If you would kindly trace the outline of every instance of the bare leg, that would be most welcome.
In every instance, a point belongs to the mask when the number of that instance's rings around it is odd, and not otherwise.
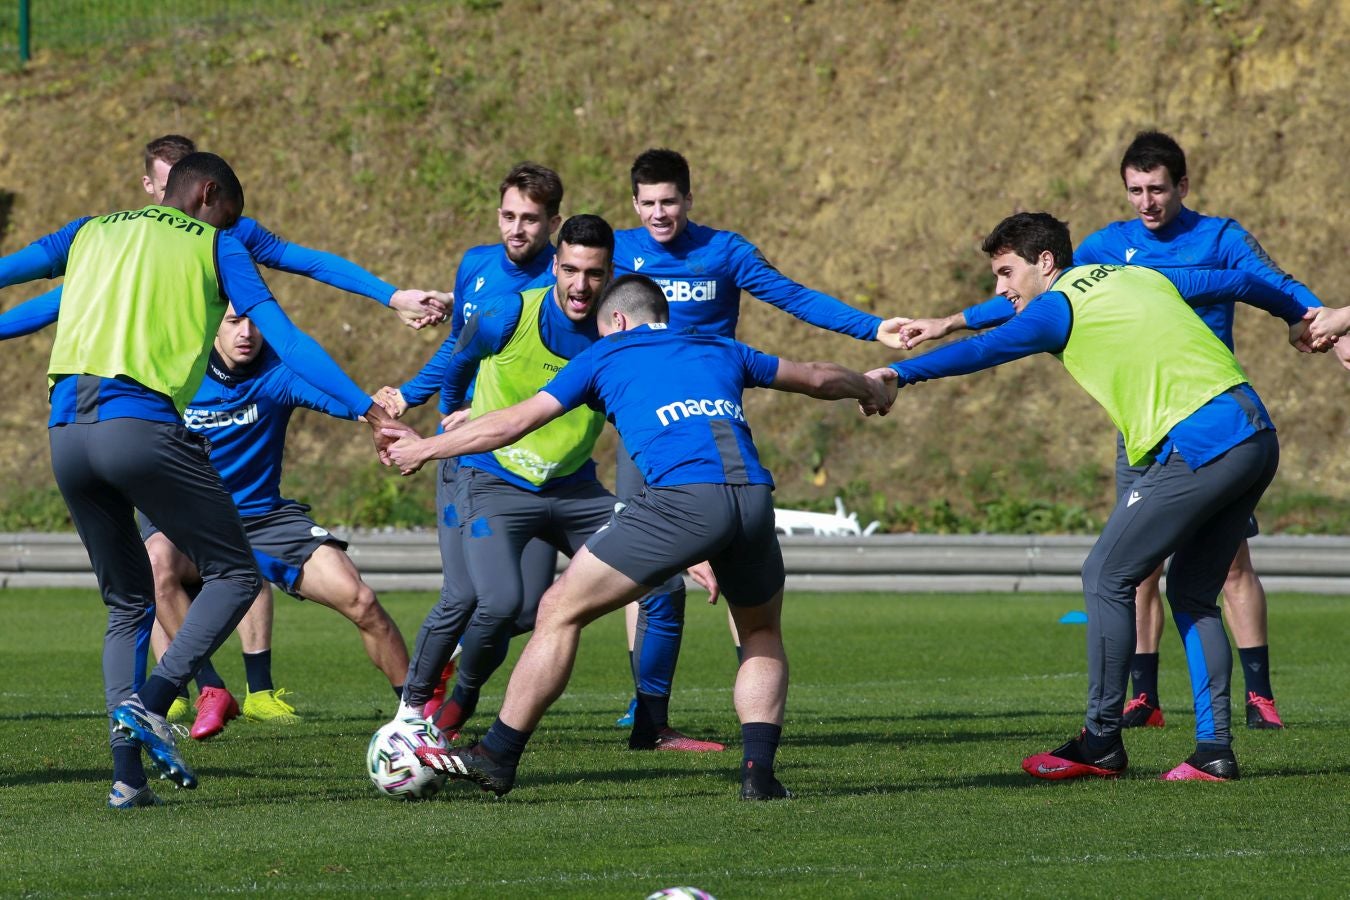
[[[1227,575],[1223,589],[1226,618],[1238,648],[1258,647],[1268,644],[1266,594],[1252,564],[1248,542],[1244,540],[1240,546]]]
[[[271,585],[264,581],[263,587],[251,605],[249,610],[236,628],[244,654],[251,654],[268,651],[271,647],[274,607],[274,601]]]
[[[1135,653],[1156,654],[1159,650],[1164,623],[1163,606],[1159,584],[1163,570],[1162,565],[1136,587],[1135,613],[1137,634]]]
[[[738,718],[742,723],[759,722],[782,726],[788,683],[788,665],[782,638],[781,617],[783,595],[781,589],[768,603],[755,607],[729,606],[744,649],[744,659],[739,668],[735,683],[734,700]]]
[[[360,632],[367,655],[395,688],[402,685],[409,667],[407,648],[398,626],[379,603],[373,590],[365,584],[355,566],[346,554],[330,543],[319,547],[304,565],[295,589],[301,596],[337,611],[356,625]]]
[[[636,641],[636,634],[639,612],[639,606],[635,602],[625,607],[624,611],[627,637],[628,649],[631,654],[634,650]]]
[[[177,634],[187,614],[191,601],[185,585],[200,581],[195,565],[162,533],[156,532],[144,543],[153,569],[156,603],[156,622],[161,639],[167,639],[163,644],[155,643],[156,656],[160,656],[167,645]],[[156,637],[152,631],[152,642]]]

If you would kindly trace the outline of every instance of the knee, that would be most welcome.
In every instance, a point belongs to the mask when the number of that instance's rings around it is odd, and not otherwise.
[[[362,581],[358,581],[353,592],[351,600],[349,618],[363,630],[367,630],[383,624],[387,619],[384,609],[379,603],[375,591]]]

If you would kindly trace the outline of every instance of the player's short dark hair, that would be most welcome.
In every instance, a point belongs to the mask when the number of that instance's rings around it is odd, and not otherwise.
[[[162,160],[171,167],[175,165],[186,156],[196,152],[196,145],[190,138],[176,134],[167,134],[151,141],[144,146],[144,162],[146,175],[152,174],[152,166],[156,160]]]
[[[612,259],[614,248],[614,234],[611,226],[600,216],[589,214],[580,214],[568,218],[563,224],[559,234],[559,244],[565,244],[605,249]]]
[[[983,241],[982,250],[991,258],[1010,251],[1028,262],[1035,263],[1043,251],[1050,251],[1058,268],[1067,269],[1073,265],[1073,252],[1069,228],[1067,224],[1044,212],[1032,213],[1023,212],[1005,218]]]
[[[679,153],[673,150],[662,148],[653,148],[645,151],[637,157],[631,167],[630,174],[633,194],[635,198],[640,184],[648,185],[673,183],[681,195],[690,194],[690,170],[686,159]]]
[[[1174,184],[1178,184],[1187,174],[1186,160],[1184,152],[1180,146],[1170,135],[1157,131],[1144,131],[1138,133],[1127,148],[1122,158],[1120,169],[1122,181],[1127,168],[1142,172],[1149,172],[1161,166],[1166,168]]]
[[[244,195],[242,186],[233,170],[225,160],[215,154],[204,152],[196,152],[184,157],[172,166],[165,188],[166,197],[177,196],[178,192],[190,186],[209,180],[216,184],[224,200],[237,202],[242,208]]]
[[[500,196],[504,198],[506,191],[514,187],[533,202],[543,204],[549,217],[558,215],[564,192],[564,187],[560,176],[553,170],[544,166],[530,162],[522,162],[514,167],[500,183]]]
[[[669,306],[664,291],[648,277],[637,274],[629,274],[613,281],[602,294],[596,306],[596,318],[616,310],[640,322],[667,322],[669,318]]]

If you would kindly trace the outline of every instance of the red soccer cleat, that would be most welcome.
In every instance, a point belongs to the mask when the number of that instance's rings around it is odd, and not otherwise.
[[[1165,721],[1160,706],[1149,703],[1149,695],[1142,693],[1127,703],[1123,710],[1122,727],[1127,728],[1141,727],[1164,728]]]
[[[1116,778],[1127,768],[1128,760],[1123,743],[1118,740],[1115,746],[1106,753],[1095,758],[1088,758],[1086,750],[1086,731],[1052,751],[1036,754],[1023,759],[1021,765],[1025,772],[1034,777],[1047,780],[1063,780],[1084,777]]]
[[[720,752],[726,750],[725,745],[717,742],[700,740],[689,737],[667,726],[658,731],[653,749],[660,751],[699,752]]]
[[[240,716],[240,709],[235,699],[226,688],[207,687],[202,689],[195,703],[198,712],[189,733],[192,739],[204,740],[221,732],[228,721]]]
[[[1260,696],[1254,692],[1249,692],[1246,707],[1246,726],[1251,729],[1281,729],[1285,727],[1278,713],[1273,699]]]
[[[430,698],[423,708],[422,717],[430,721],[434,720],[434,716],[446,700],[449,685],[455,674],[457,667],[456,655],[452,655],[442,672],[439,681]]]

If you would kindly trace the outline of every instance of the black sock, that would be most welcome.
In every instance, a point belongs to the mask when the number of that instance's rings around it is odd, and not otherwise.
[[[628,652],[630,670],[633,674],[635,682],[638,676],[635,667],[634,652],[631,648]]]
[[[735,644],[734,647],[739,666],[744,660],[744,649],[742,644]]]
[[[646,747],[654,743],[659,731],[668,726],[668,710],[670,698],[664,695],[656,695],[638,692],[636,707],[634,711],[632,731],[630,735],[630,747]]]
[[[189,689],[185,683],[179,690],[177,696],[182,699],[186,700],[190,699]]]
[[[513,767],[517,765],[532,732],[519,731],[506,725],[498,718],[494,722],[481,741],[480,746],[488,755],[499,763]]]
[[[403,701],[402,700],[403,692],[403,685],[399,685],[391,687],[395,695],[399,702]]]
[[[203,689],[209,687],[222,689],[226,687],[225,683],[217,672],[209,658],[200,665],[195,677],[199,692]]]
[[[1256,647],[1238,649],[1240,663],[1243,670],[1246,691],[1268,699],[1274,699],[1269,675],[1268,644]]]
[[[1158,677],[1159,653],[1144,654],[1135,652],[1131,660],[1131,675],[1134,695],[1145,694],[1153,706],[1158,706]]]
[[[123,742],[112,747],[113,765],[113,780],[123,782],[133,789],[143,788],[148,782],[142,763],[140,746]]]
[[[271,649],[252,653],[242,653],[249,693],[257,693],[274,689],[271,672]]]
[[[150,675],[138,693],[141,702],[145,709],[157,715],[164,716],[167,712],[178,692],[177,686],[167,679],[157,675]]]
[[[741,724],[743,746],[743,761],[755,767],[772,772],[776,753],[781,739],[782,726],[768,723],[753,722]]]

